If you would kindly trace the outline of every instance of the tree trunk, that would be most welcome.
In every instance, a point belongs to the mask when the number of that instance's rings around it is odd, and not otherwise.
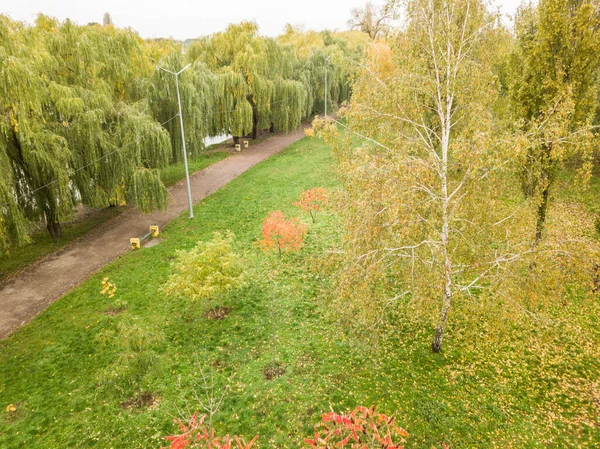
[[[436,328],[434,338],[432,344],[432,350],[435,354],[441,352],[445,328],[447,321],[449,311],[450,311],[452,299],[452,268],[449,260],[447,257],[445,264],[445,268],[444,268],[446,279],[443,292],[443,301],[439,325]]]
[[[253,140],[257,139],[258,135],[258,118],[255,106],[253,109],[253,121],[252,138]]]
[[[550,186],[549,182],[547,182],[542,192],[542,196],[540,205],[538,206],[537,217],[536,232],[535,243],[537,244],[542,237],[542,235],[545,225],[549,200],[549,194]]]
[[[241,140],[240,136],[233,136],[233,144],[235,145],[240,144],[240,138]]]
[[[441,351],[444,333],[444,328],[440,325],[441,326],[437,326],[435,331],[434,338],[432,344],[432,352],[437,353]]]
[[[62,233],[61,226],[58,220],[53,211],[46,211],[45,216],[46,214],[47,229],[53,239],[58,239],[62,237]]]
[[[451,306],[452,296],[452,277],[453,271],[451,258],[449,253],[450,221],[449,207],[450,197],[448,193],[448,161],[450,137],[452,103],[448,102],[445,119],[442,117],[443,128],[442,137],[442,169],[440,174],[443,199],[442,204],[442,227],[440,235],[441,239],[444,263],[443,271],[444,275],[444,284],[442,294],[442,306],[439,324],[437,325],[432,345],[432,351],[437,354],[441,351],[448,314]]]
[[[269,133],[274,133],[275,131],[275,127],[274,123],[271,123],[269,131],[271,132]]]
[[[552,182],[554,178],[553,174],[551,157],[552,145],[551,143],[544,145],[543,149],[541,162],[542,164],[541,182],[543,183],[543,189],[541,193],[541,201],[538,206],[535,241],[535,245],[541,240],[545,225],[549,201],[549,193]]]

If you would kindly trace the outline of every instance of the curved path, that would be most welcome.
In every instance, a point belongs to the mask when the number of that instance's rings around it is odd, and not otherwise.
[[[185,180],[169,188],[169,202],[167,211],[144,215],[133,209],[125,212],[89,234],[27,268],[0,286],[0,339],[5,338],[75,286],[81,283],[103,266],[126,252],[130,251],[129,238],[143,235],[148,232],[148,226],[152,224],[163,226],[188,208],[187,193]],[[255,165],[304,137],[304,127],[286,135],[276,135],[240,153],[236,153],[229,157],[191,175],[191,182],[193,203],[200,201]]]

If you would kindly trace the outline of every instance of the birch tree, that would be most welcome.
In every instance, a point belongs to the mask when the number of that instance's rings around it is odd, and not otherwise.
[[[479,291],[500,274],[508,263],[519,258],[523,250],[519,237],[506,231],[516,218],[523,219],[510,205],[500,200],[511,188],[509,165],[510,142],[495,121],[492,111],[498,95],[498,82],[488,63],[485,46],[498,22],[479,0],[410,0],[405,7],[406,26],[390,39],[390,46],[380,43],[371,47],[368,62],[354,89],[354,94],[347,113],[347,123],[317,122],[323,134],[334,141],[347,193],[343,203],[347,232],[346,240],[347,262],[339,284],[342,303],[340,309],[356,318],[366,313],[370,330],[379,322],[381,313],[402,299],[422,304],[427,309],[438,308],[431,350],[438,353],[442,348],[450,313],[457,299],[477,297]],[[334,139],[338,125],[345,129],[342,140]],[[381,293],[392,291],[394,296],[377,299]]]

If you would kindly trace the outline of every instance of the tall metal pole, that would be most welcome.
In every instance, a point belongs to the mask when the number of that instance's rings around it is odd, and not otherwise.
[[[324,100],[325,106],[325,117],[327,117],[327,65],[326,63],[325,70],[325,96]]]
[[[178,83],[178,77],[179,73],[177,73],[175,77],[176,81],[177,94],[178,100],[179,112],[180,124],[182,139],[184,162],[185,170],[187,186],[188,196],[190,215],[190,219],[194,218],[192,197],[191,192],[190,180],[189,173],[187,157],[186,144],[184,130],[182,111],[181,104],[179,88]]]
[[[325,104],[325,108],[324,113],[325,111],[325,117],[327,117],[327,95],[328,91],[327,80],[327,70],[329,59],[332,56],[330,56],[324,61],[326,62],[325,67],[325,83],[324,96],[325,94],[324,100]]]
[[[324,98],[325,104],[325,108],[324,113],[325,111],[325,117],[327,117],[327,102],[328,92],[327,73],[328,73],[327,69],[329,61],[331,57],[331,55],[326,58],[325,63],[325,86],[324,93],[325,97]]]
[[[178,81],[178,76],[185,70],[190,67],[191,64],[189,64],[180,71],[176,73],[159,67],[162,70],[169,73],[175,75],[177,95],[179,112],[180,124],[181,131],[183,152],[185,172],[187,185],[188,196],[190,216],[189,217],[190,219],[194,218],[192,197],[187,157],[186,144],[184,130],[182,111],[180,95]]]

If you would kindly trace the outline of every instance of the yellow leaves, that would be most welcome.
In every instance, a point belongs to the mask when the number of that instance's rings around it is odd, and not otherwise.
[[[114,298],[117,289],[116,285],[110,282],[108,277],[105,277],[102,281],[101,283],[103,287],[101,291],[100,290],[100,294],[104,295],[108,295],[109,300],[110,299]]]
[[[392,76],[395,70],[395,67],[393,59],[393,54],[391,49],[387,43],[383,41],[374,42],[369,49],[369,57],[370,69],[381,79],[385,79]]]
[[[13,404],[11,402],[6,408],[6,412],[11,413],[13,413],[17,411],[17,407]]]
[[[19,124],[16,117],[15,118],[16,109],[14,106],[13,109],[9,111],[9,114],[11,125],[15,133],[18,133],[19,129]]]
[[[212,239],[207,242],[199,241],[194,248],[188,251],[178,251],[177,261],[173,267],[174,271],[170,276],[167,282],[161,289],[164,294],[185,297],[192,300],[198,300],[217,296],[242,286],[246,280],[245,270],[240,256],[233,251],[233,245],[234,235],[229,231],[224,237],[220,232],[215,232]]]

